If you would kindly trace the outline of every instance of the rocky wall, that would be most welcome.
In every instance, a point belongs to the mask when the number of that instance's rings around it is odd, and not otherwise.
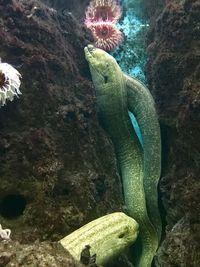
[[[122,200],[119,177],[117,171],[112,146],[105,133],[99,125],[96,115],[95,96],[90,79],[88,66],[84,58],[83,48],[91,39],[90,34],[71,12],[62,13],[38,1],[0,0],[0,56],[2,60],[16,67],[22,76],[21,97],[0,108],[0,222],[3,228],[10,228],[12,232],[11,239],[23,242],[32,242],[36,240],[58,240],[72,231],[93,219],[114,211],[121,210]]]
[[[200,118],[200,1],[196,0],[174,1],[165,1],[163,9],[158,14],[151,17],[151,22],[147,40],[148,44],[147,48],[149,59],[146,72],[150,88],[153,94],[155,99],[161,125],[163,150],[162,155],[163,159],[162,164],[162,175],[160,183],[160,199],[162,200],[163,230],[163,240],[156,259],[156,266],[169,267],[169,266],[192,267],[196,267],[200,266],[200,176],[200,126],[199,122]]]

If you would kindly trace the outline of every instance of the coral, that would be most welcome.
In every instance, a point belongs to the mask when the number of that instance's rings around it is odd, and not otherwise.
[[[21,74],[13,67],[9,64],[0,62],[0,106],[6,105],[5,104],[7,100],[13,101],[12,100],[14,99],[14,96],[18,96],[21,93],[19,89],[21,82],[20,83]]]
[[[123,40],[123,36],[122,32],[119,31],[115,25],[116,22],[120,19],[121,15],[121,8],[115,0],[93,0],[90,4],[86,10],[86,16],[85,23],[86,27],[90,29],[93,35],[95,43],[95,46],[104,50],[108,51],[112,50],[118,46]]]

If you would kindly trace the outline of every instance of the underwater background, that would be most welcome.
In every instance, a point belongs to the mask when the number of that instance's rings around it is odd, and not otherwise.
[[[96,99],[87,62],[83,50],[86,45],[95,41],[90,30],[84,25],[85,13],[90,1],[78,0],[29,0],[0,0],[0,59],[10,64],[18,70],[22,76],[20,91],[22,95],[0,108],[0,223],[3,228],[11,229],[11,240],[5,242],[0,240],[0,266],[84,266],[76,262],[58,246],[56,242],[79,227],[99,217],[112,212],[125,210],[120,176],[112,142],[99,123],[96,110]],[[110,52],[125,72],[136,77],[147,85],[154,98],[161,128],[162,146],[162,170],[159,186],[159,203],[163,226],[162,240],[153,266],[200,267],[200,123],[200,0],[122,0],[118,2],[122,9],[121,19],[117,23],[117,27],[123,34],[124,38],[120,45]],[[131,266],[124,255],[105,266]]]

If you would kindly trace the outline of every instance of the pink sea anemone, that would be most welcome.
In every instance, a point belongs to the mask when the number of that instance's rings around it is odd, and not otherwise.
[[[98,22],[106,22],[115,23],[120,19],[121,15],[121,8],[119,4],[118,4],[116,0],[92,0],[86,11],[86,17],[85,24],[86,26],[90,26],[91,23]]]
[[[86,10],[86,16],[85,23],[86,27],[90,29],[93,35],[95,42],[95,46],[107,51],[113,50],[115,48],[122,42],[123,38],[123,34],[119,31],[115,25],[120,18],[121,16],[121,8],[117,1],[118,0],[92,0]]]
[[[99,22],[91,25],[90,28],[93,34],[95,42],[95,46],[104,50],[108,51],[112,50],[120,44],[123,40],[123,36],[122,32],[120,32],[114,24],[106,22]]]

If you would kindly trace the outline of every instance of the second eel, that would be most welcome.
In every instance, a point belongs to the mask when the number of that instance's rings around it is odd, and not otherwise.
[[[129,80],[123,73],[114,58],[106,52],[91,45],[88,45],[85,49],[85,55],[89,65],[92,78],[96,93],[98,111],[102,125],[110,136],[113,142],[122,177],[124,196],[129,215],[133,217],[140,225],[140,235],[139,235],[142,245],[139,259],[137,266],[142,267],[150,267],[158,246],[159,240],[159,235],[153,225],[153,221],[157,223],[159,219],[154,220],[153,216],[160,214],[155,212],[152,216],[152,222],[150,221],[146,206],[146,199],[151,199],[152,195],[156,192],[156,196],[152,198],[153,206],[156,207],[155,200],[157,204],[157,187],[158,179],[157,171],[155,177],[151,176],[146,178],[154,179],[154,181],[149,183],[144,183],[144,179],[146,175],[144,171],[145,167],[144,166],[145,155],[150,155],[150,153],[143,153],[142,148],[139,142],[128,115],[128,106],[135,102],[134,97],[134,89],[129,101],[127,97],[129,92],[133,86],[132,80]],[[140,127],[143,120],[140,116],[138,109],[136,116]],[[145,134],[145,128],[142,129],[143,139],[149,136]],[[144,144],[154,145],[154,143],[144,141]],[[129,110],[135,113],[134,108]],[[148,190],[144,189],[148,186]],[[146,125],[146,131],[148,126]],[[150,200],[148,207],[151,202]]]

